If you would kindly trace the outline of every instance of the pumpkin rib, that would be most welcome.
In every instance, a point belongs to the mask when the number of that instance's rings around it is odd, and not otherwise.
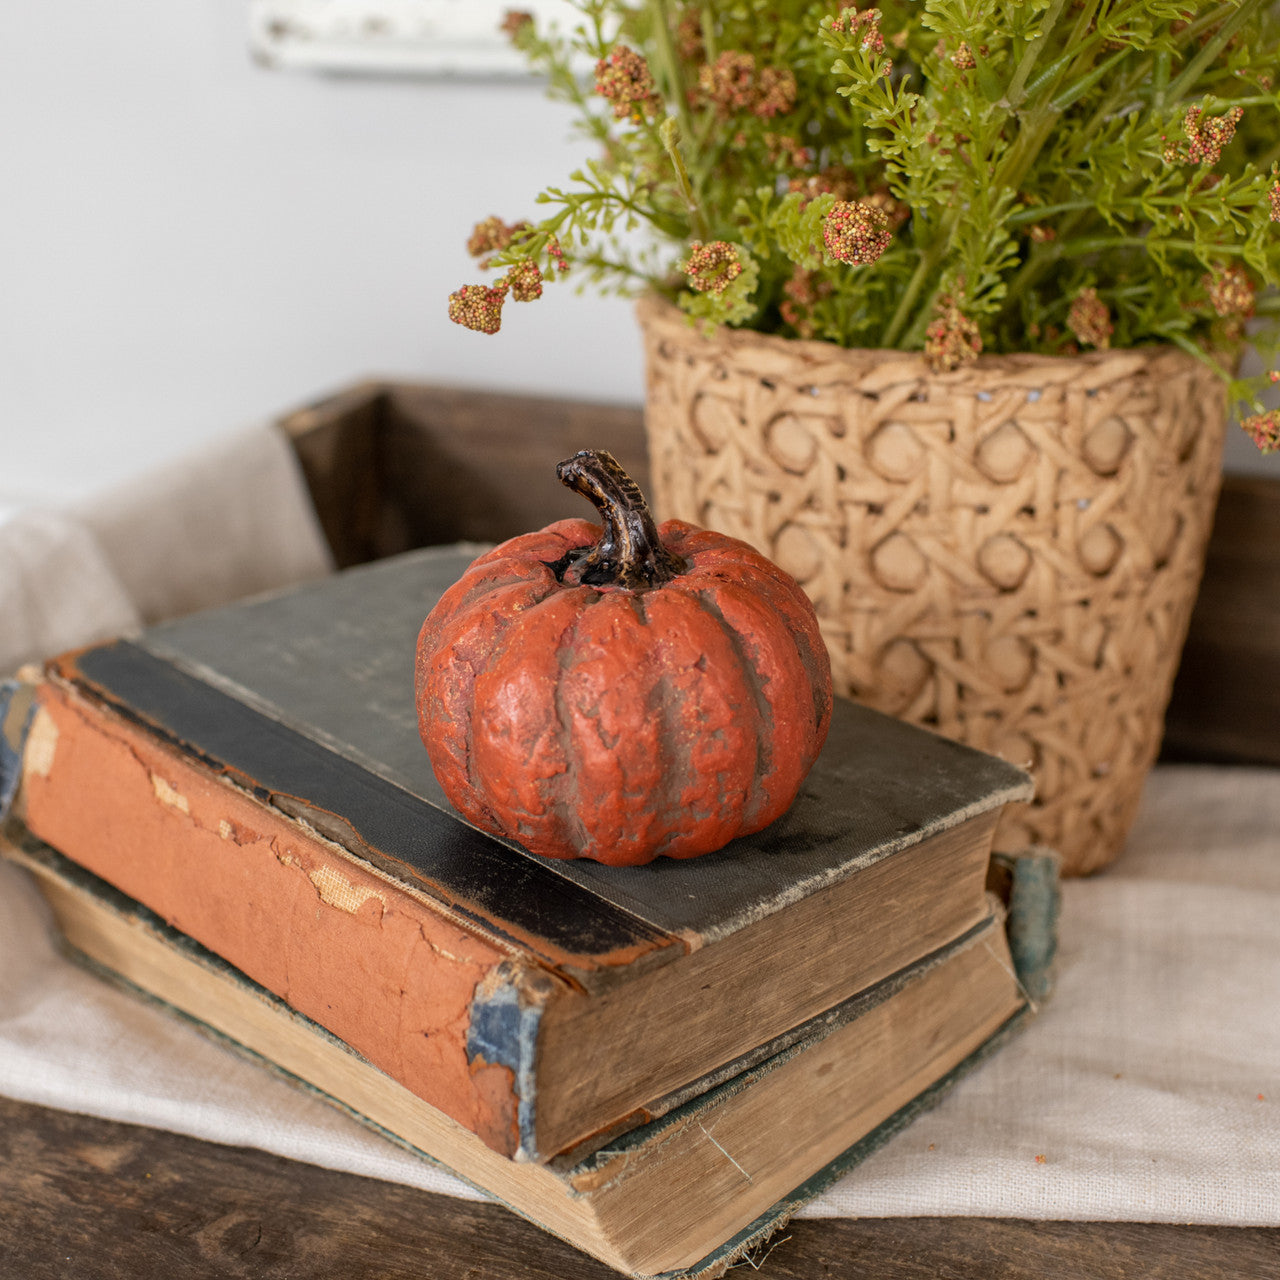
[[[723,846],[739,832],[749,792],[742,763],[743,748],[751,734],[737,710],[743,698],[752,698],[724,628],[707,614],[700,599],[684,591],[666,590],[649,594],[646,601],[658,669],[665,673],[663,741],[673,745],[666,762],[669,772],[664,818],[669,834],[654,854],[685,858]],[[750,743],[754,770],[755,743]]]
[[[682,838],[688,840],[688,833],[681,827],[680,782],[690,773],[691,744],[685,744],[673,717],[674,701],[673,685],[664,663],[656,660],[653,647],[662,634],[653,628],[646,603],[646,593],[638,592],[631,598],[638,625],[647,635],[649,689],[646,705],[657,720],[656,742],[659,771],[658,782],[651,795],[652,828],[649,839],[653,841],[651,857],[662,855]]]
[[[560,520],[540,530],[519,535],[502,543],[479,556],[469,567],[468,572],[477,568],[488,567],[508,559],[531,564],[544,564],[555,561],[568,550],[592,544],[599,533],[599,528],[586,519],[575,517]]]
[[[421,689],[419,712],[423,701],[427,702],[429,717],[436,727],[429,750],[438,779],[442,770],[454,778],[475,810],[464,815],[478,825],[497,820],[476,777],[472,713],[476,677],[487,665],[487,655],[499,643],[504,632],[510,628],[512,606],[522,610],[539,603],[553,591],[555,583],[517,580],[504,588],[504,599],[494,601],[484,597],[437,629],[426,645],[427,623],[423,626],[418,678]],[[441,778],[441,784],[449,795],[447,781]]]
[[[545,854],[566,840],[566,811],[558,805],[570,766],[563,733],[554,705],[562,652],[583,608],[583,597],[576,592],[557,591],[526,610],[501,635],[475,685],[475,699],[485,710],[473,719],[475,775],[487,805],[500,816],[501,830],[534,851]],[[503,699],[486,699],[489,686],[504,691]],[[530,691],[525,697],[516,695],[520,687]]]
[[[757,830],[781,815],[794,797],[819,748],[803,664],[789,632],[764,601],[743,584],[726,583],[716,593],[717,608],[737,636],[759,682],[763,704],[762,722],[767,728],[765,768],[760,785],[766,797],[743,832]]]
[[[647,798],[644,806],[647,825],[642,840],[634,842],[637,852],[628,860],[633,861],[639,856],[649,860],[653,855],[644,848],[662,847],[683,834],[677,828],[672,791],[675,782],[670,697],[670,680],[663,664],[657,660],[654,646],[655,636],[647,605],[655,591],[636,591],[628,597],[643,654],[641,669],[644,705],[648,711],[645,724],[654,727],[649,739],[653,748],[644,754],[656,775],[645,782]]]
[[[744,687],[750,696],[753,716],[750,728],[755,747],[755,759],[742,815],[742,833],[757,829],[752,826],[767,795],[763,789],[764,781],[772,767],[772,746],[767,733],[770,717],[769,703],[764,691],[762,676],[748,655],[742,637],[726,618],[721,610],[716,592],[706,586],[694,586],[697,596],[707,615],[716,621],[729,644],[743,678]]]
[[[816,618],[805,596],[802,609],[776,572],[767,572],[757,552],[751,558],[712,567],[699,562],[698,569],[722,585],[746,586],[773,607],[785,621],[787,631],[803,667],[812,696],[815,734],[825,741],[831,710],[833,693],[830,676],[830,661],[816,624]]]
[[[555,593],[561,587],[549,565],[567,551],[591,542],[596,528],[587,520],[565,519],[534,533],[526,534],[495,547],[472,562],[459,580],[449,587],[428,616],[419,636],[419,645],[432,644],[435,632],[427,629],[434,617],[450,619],[464,614],[472,609],[485,607],[485,597],[496,592],[504,592],[521,583],[532,583],[545,588],[538,601]]]
[[[419,635],[419,646],[435,650],[440,642],[440,637],[451,622],[467,617],[472,611],[486,608],[485,597],[498,592],[506,594],[524,584],[544,588],[539,600],[552,593],[557,585],[553,576],[545,566],[536,561],[511,558],[497,561],[485,567],[488,571],[477,573],[475,564],[445,592],[438,607],[432,610],[425,621]],[[497,565],[510,563],[504,573],[495,572]],[[442,620],[433,627],[432,620],[438,616]]]
[[[830,662],[812,603],[796,581],[748,543],[679,521],[668,521],[662,528],[664,537],[670,537],[673,549],[689,561],[691,573],[706,576],[720,583],[749,583],[756,593],[769,601],[786,620],[813,692],[815,723],[820,742],[825,740],[830,717],[833,692],[830,673]]]
[[[814,608],[797,583],[783,574],[774,564],[748,544],[735,539],[726,539],[716,542],[713,535],[701,538],[689,536],[677,544],[696,572],[727,581],[737,581],[748,575],[781,611],[799,618],[809,618]]]
[[[480,814],[472,811],[478,799],[473,777],[471,716],[465,713],[471,702],[477,670],[476,663],[459,649],[473,635],[470,619],[458,619],[452,629],[460,634],[456,641],[443,642],[450,629],[443,629],[427,668],[426,686],[420,704],[420,716],[425,702],[427,715],[434,728],[429,754],[438,779],[446,792],[455,802],[469,820],[478,821]],[[446,651],[451,658],[437,680],[434,665]]]
[[[596,593],[596,602],[585,611],[571,641],[571,659],[562,672],[560,693],[569,731],[569,748],[574,775],[567,794],[585,835],[579,851],[615,864],[634,863],[650,838],[656,817],[648,800],[660,780],[659,744],[652,721],[629,725],[633,708],[649,698],[652,665],[632,592]]]
[[[580,627],[587,613],[602,598],[593,593],[584,598],[570,625],[562,635],[556,649],[556,663],[557,675],[553,686],[552,704],[558,728],[559,742],[566,761],[573,760],[572,714],[567,704],[566,673],[570,669]],[[585,824],[573,793],[575,784],[574,770],[568,769],[550,781],[555,794],[554,811],[558,819],[561,850],[567,843],[579,854],[588,846],[589,838]],[[558,851],[551,856],[569,856]]]

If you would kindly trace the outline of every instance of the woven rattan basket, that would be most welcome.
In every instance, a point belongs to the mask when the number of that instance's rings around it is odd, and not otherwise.
[[[1058,849],[1070,874],[1099,869],[1119,853],[1160,742],[1162,719],[1199,580],[1218,487],[1225,412],[1222,384],[1194,358],[1166,348],[1091,353],[1074,358],[986,357],[952,375],[932,375],[920,357],[722,330],[708,338],[665,302],[646,298],[640,305],[648,368],[647,424],[657,513],[703,523],[752,543],[796,576],[813,599],[830,650],[837,691],[1030,767],[1037,780],[1037,801],[1007,814],[996,839],[1004,850],[1040,841]]]

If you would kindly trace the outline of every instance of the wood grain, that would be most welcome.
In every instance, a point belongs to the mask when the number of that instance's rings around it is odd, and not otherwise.
[[[258,1152],[0,1099],[0,1277],[6,1280],[284,1280],[617,1280],[614,1272],[493,1204],[467,1202],[296,1163]],[[734,1273],[772,1280],[1219,1280],[1280,1278],[1280,1233],[1270,1230],[1133,1224],[1050,1223],[976,1219],[807,1220],[793,1223],[752,1260]]]
[[[644,489],[649,480],[641,409],[635,407],[407,384],[367,382],[284,417],[280,424],[293,441],[328,539],[341,567],[419,547],[462,540],[499,541],[568,516],[593,517],[590,507],[556,481],[555,463],[584,448],[608,449]]]
[[[340,569],[390,554],[384,526],[386,504],[383,497],[377,445],[386,394],[383,383],[360,383],[316,405],[301,409],[281,420],[280,425],[291,440],[306,479],[322,528]]]

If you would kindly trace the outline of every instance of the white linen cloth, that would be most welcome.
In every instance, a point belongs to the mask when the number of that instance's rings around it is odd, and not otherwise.
[[[23,510],[0,523],[0,676],[13,673],[21,663],[134,630],[143,625],[321,575],[333,566],[295,456],[283,434],[268,424],[233,433],[130,484],[63,511]]]
[[[982,1215],[1032,1218],[1280,1225],[1280,771],[1175,767],[1155,771],[1126,854],[1105,875],[1064,885],[1057,991],[1031,1026],[924,1116],[803,1211],[804,1216]],[[61,957],[43,904],[24,871],[0,863],[0,1093],[26,1101],[176,1131],[455,1195],[476,1192],[183,1024],[111,987]],[[80,513],[25,515],[0,527],[0,673],[24,660],[165,615],[323,572],[327,555],[288,445],[265,428],[219,448],[140,494],[119,493]]]
[[[0,676],[11,674],[24,662],[84,644],[137,630],[142,619],[96,539],[74,515],[58,511],[22,510],[0,525]]]

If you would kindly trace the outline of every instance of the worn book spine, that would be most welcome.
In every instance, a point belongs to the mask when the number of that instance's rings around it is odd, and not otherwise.
[[[22,774],[24,748],[35,712],[35,690],[32,682],[16,679],[0,680],[0,825],[7,818],[16,798]]]
[[[520,1099],[533,1093],[515,1074],[532,1056],[526,1049],[555,978],[409,892],[301,822],[286,819],[228,780],[197,768],[152,735],[87,707],[68,692],[43,683],[33,711],[22,711],[26,695],[11,694],[11,716],[27,723],[21,819],[52,846],[76,851],[77,861],[149,906],[174,927],[219,951],[255,982],[276,993],[504,1155],[521,1149]],[[359,990],[359,1000],[335,1000],[334,991]]]

